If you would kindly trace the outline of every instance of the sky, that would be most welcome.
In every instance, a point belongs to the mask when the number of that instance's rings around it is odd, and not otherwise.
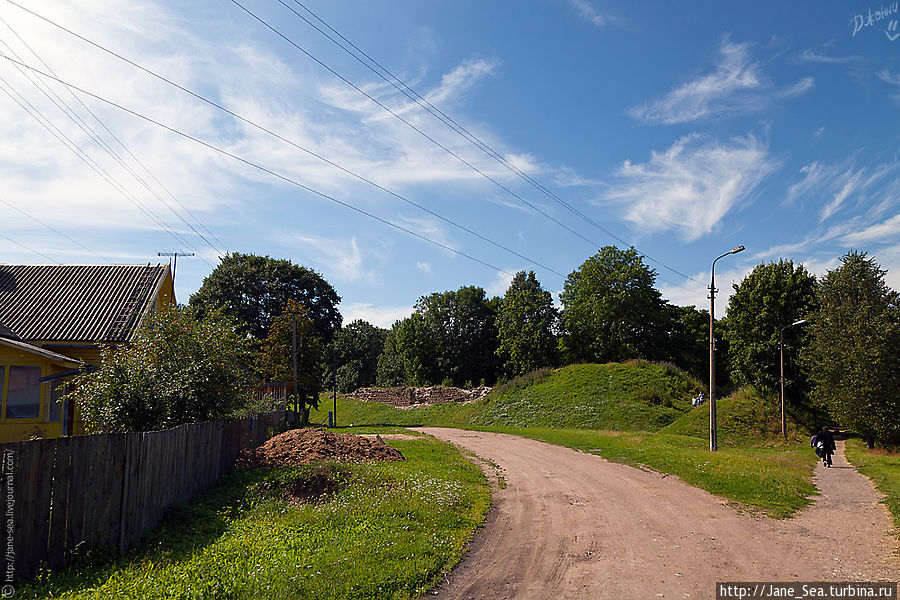
[[[550,0],[422,2],[418,0],[241,0],[156,2],[148,0],[0,0],[0,263],[56,264],[158,263],[160,252],[178,252],[176,296],[186,303],[226,252],[241,252],[285,258],[319,272],[339,293],[344,324],[359,318],[384,327],[410,314],[419,297],[472,284],[501,296],[518,270],[534,270],[543,287],[558,296],[568,275],[605,245],[634,246],[657,273],[657,288],[674,304],[707,307],[712,260],[740,244],[747,249],[716,262],[717,314],[723,313],[731,288],[760,263],[789,259],[822,276],[850,249],[866,251],[888,272],[887,283],[900,290],[900,13],[897,2],[850,2]]]

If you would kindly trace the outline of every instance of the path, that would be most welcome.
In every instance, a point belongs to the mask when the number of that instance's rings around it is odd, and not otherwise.
[[[555,600],[617,598],[712,598],[716,581],[838,581],[897,580],[900,572],[895,540],[887,534],[890,519],[871,483],[846,462],[840,441],[833,469],[818,468],[814,480],[823,494],[814,505],[792,520],[776,521],[739,512],[711,494],[684,484],[678,478],[642,471],[570,449],[509,435],[426,427],[419,430],[472,451],[500,466],[507,487],[495,491],[494,504],[484,528],[478,533],[467,555],[433,597],[442,599],[512,599],[551,598]]]

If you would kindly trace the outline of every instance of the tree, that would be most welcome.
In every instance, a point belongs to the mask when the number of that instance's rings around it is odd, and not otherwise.
[[[220,263],[204,281],[201,287],[190,299],[190,305],[200,316],[213,309],[220,308],[246,324],[246,332],[260,341],[267,336],[275,316],[283,312],[289,300],[296,300],[307,308],[318,332],[326,342],[330,341],[334,333],[341,325],[341,316],[337,308],[340,298],[332,287],[315,271],[295,264],[288,260],[270,258],[251,254],[231,253],[222,258]]]
[[[384,348],[387,330],[375,326],[365,321],[357,319],[336,332],[328,351],[326,377],[326,382],[330,382],[335,374],[332,369],[336,370],[337,389],[342,392],[351,392],[359,388],[375,385],[379,358]]]
[[[554,307],[551,294],[542,289],[532,270],[527,273],[521,271],[516,273],[500,304],[497,320],[499,343],[496,354],[503,362],[506,373],[513,377],[525,374],[541,367],[556,364],[558,360],[557,338],[554,334],[558,319],[558,313]]]
[[[495,382],[498,372],[496,315],[499,299],[487,299],[483,288],[468,286],[456,290],[420,297],[411,316],[394,324],[386,338],[383,355],[379,358],[378,385],[427,385],[448,384],[463,386]]]
[[[667,335],[665,305],[658,290],[654,288],[656,272],[642,262],[642,257],[633,247],[623,251],[614,246],[605,246],[568,276],[561,294],[563,334],[561,347],[569,362],[596,362],[601,363],[636,358],[657,359],[663,354]]]
[[[295,300],[289,299],[282,314],[275,317],[268,335],[263,342],[257,358],[257,369],[265,377],[273,381],[294,381],[294,357],[296,340],[296,358],[297,366],[296,395],[292,398],[295,410],[300,413],[301,426],[305,426],[308,421],[309,407],[318,408],[319,394],[323,388],[321,371],[322,345],[321,337],[307,308]]]
[[[499,368],[499,361],[495,353],[498,345],[496,318],[499,299],[488,299],[483,288],[472,286],[464,286],[455,291],[431,294],[420,298],[416,305],[416,310],[423,318],[435,351],[435,361],[430,377],[432,383],[449,383],[459,387],[476,385],[482,382],[491,384],[496,380]]]
[[[900,442],[900,295],[885,284],[886,272],[863,252],[850,251],[841,258],[841,265],[824,276],[818,286],[819,307],[813,314],[810,325],[811,341],[807,361],[813,386],[812,399],[825,408],[838,423],[848,426],[865,437],[870,448],[878,441],[895,443]]]
[[[708,377],[709,369],[709,312],[705,310],[699,310],[694,306],[679,306],[666,304],[665,311],[669,314],[664,320],[668,325],[668,350],[665,354],[665,359],[688,372],[702,381]],[[721,344],[718,351],[719,364],[722,364],[723,354]],[[717,371],[717,381],[719,376]]]
[[[78,406],[87,432],[128,432],[170,428],[178,425],[230,416],[249,406],[253,397],[248,343],[234,319],[215,311],[207,313],[202,319],[196,319],[183,307],[160,307],[147,321],[129,345],[103,348],[101,366],[97,371],[77,376],[71,394]]]
[[[730,345],[732,379],[736,385],[749,385],[772,391],[778,390],[780,375],[779,347],[780,335],[783,328],[785,347],[794,350],[785,354],[790,358],[797,356],[805,337],[804,327],[788,327],[793,323],[809,316],[815,306],[815,277],[809,274],[804,267],[782,259],[777,263],[759,264],[739,283],[734,285],[728,308],[728,327],[725,334]],[[785,385],[791,387],[799,383],[799,369],[792,359],[785,362]]]

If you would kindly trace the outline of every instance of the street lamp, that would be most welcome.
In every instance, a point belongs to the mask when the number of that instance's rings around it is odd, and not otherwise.
[[[716,400],[715,389],[715,348],[714,325],[715,320],[714,313],[714,302],[716,290],[714,280],[715,278],[714,273],[716,261],[726,256],[738,253],[746,249],[744,246],[739,246],[719,256],[713,261],[711,270],[710,299],[710,380],[709,388],[710,396],[710,451],[717,450]]]
[[[786,431],[785,403],[784,384],[784,370],[783,359],[784,349],[783,334],[786,329],[798,325],[806,323],[808,321],[803,319],[781,328],[780,333],[780,380],[781,402],[781,427],[783,437],[787,438]]]

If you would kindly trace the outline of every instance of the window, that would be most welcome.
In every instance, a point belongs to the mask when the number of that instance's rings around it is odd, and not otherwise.
[[[5,415],[7,419],[14,418],[38,418],[40,413],[41,383],[40,385],[41,368],[32,366],[10,366],[9,373]]]

